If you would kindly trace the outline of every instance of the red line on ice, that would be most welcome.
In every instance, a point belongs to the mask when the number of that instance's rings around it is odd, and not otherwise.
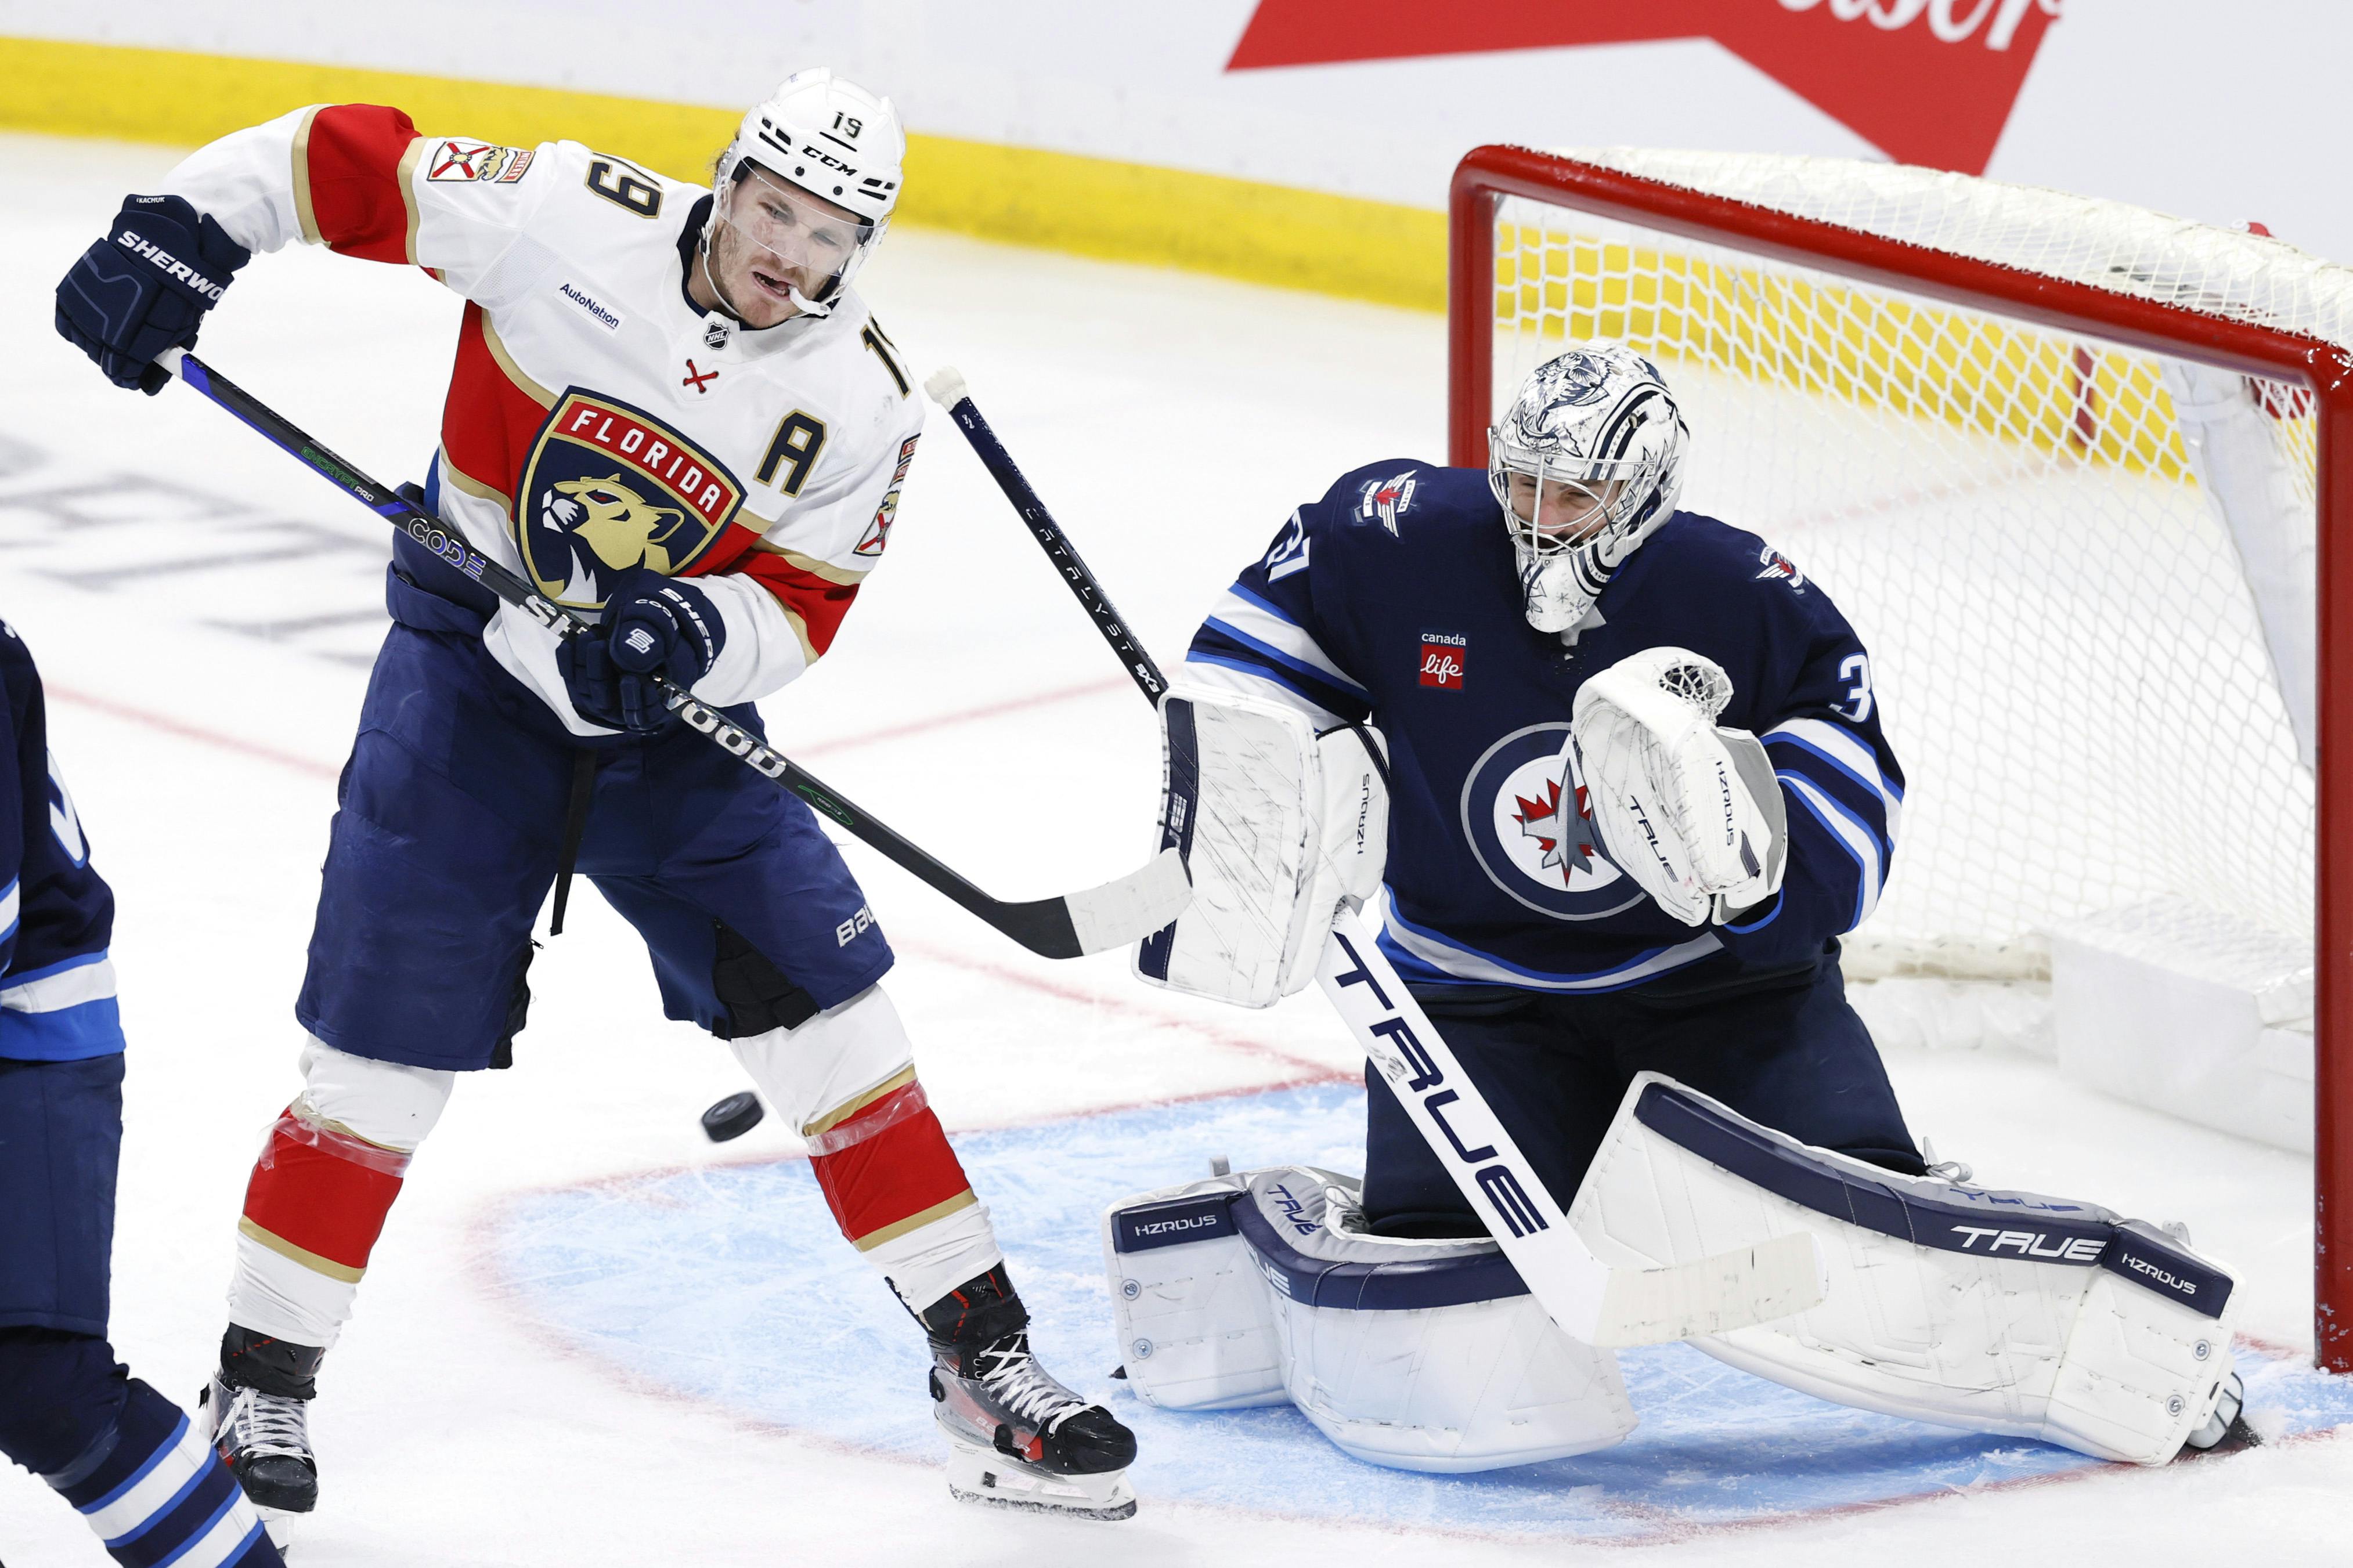
[[[109,699],[45,681],[43,687],[47,697],[220,750],[269,763],[313,777],[336,778],[340,766],[204,728]]]

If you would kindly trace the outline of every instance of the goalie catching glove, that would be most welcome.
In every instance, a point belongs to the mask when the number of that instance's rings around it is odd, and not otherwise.
[[[1180,850],[1193,884],[1194,900],[1176,921],[1139,944],[1135,971],[1150,983],[1250,1007],[1265,1007],[1310,984],[1334,919],[1342,908],[1360,908],[1380,886],[1386,858],[1388,808],[1384,753],[1376,732],[1358,725],[1317,733],[1312,721],[1296,710],[1263,698],[1181,687],[1163,697],[1164,775],[1159,843]]]
[[[1734,690],[1728,677],[1715,662],[1685,649],[1660,646],[1629,657],[1584,682],[1574,701],[1571,742],[1588,790],[1590,815],[1610,858],[1663,909],[1689,926],[1723,923],[1774,897],[1781,885],[1788,853],[1784,799],[1762,742],[1749,731],[1715,726]]]

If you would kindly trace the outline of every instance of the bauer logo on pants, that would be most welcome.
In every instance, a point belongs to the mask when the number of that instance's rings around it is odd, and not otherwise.
[[[557,603],[574,608],[601,608],[615,577],[640,564],[668,576],[683,574],[706,553],[742,505],[744,488],[718,459],[651,416],[624,403],[575,387],[560,398],[537,436],[518,489],[515,528],[519,550],[534,587]]]

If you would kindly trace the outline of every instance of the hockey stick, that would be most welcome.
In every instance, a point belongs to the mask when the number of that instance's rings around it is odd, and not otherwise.
[[[1320,985],[1475,1213],[1490,1215],[1486,1226],[1528,1288],[1564,1332],[1589,1345],[1627,1346],[1707,1335],[1795,1314],[1820,1302],[1825,1288],[1813,1237],[1800,1232],[1677,1267],[1611,1267],[1589,1249],[1354,911],[1341,910],[1317,967]],[[1156,704],[1167,687],[1160,669],[1127,633],[1117,612],[983,418],[959,374],[944,368],[927,380],[926,391],[946,410],[1047,552],[1148,700]]]
[[[1190,900],[1190,884],[1177,853],[1164,849],[1140,870],[1098,888],[1029,902],[1007,902],[991,897],[683,688],[657,677],[655,683],[670,710],[750,769],[794,794],[861,841],[1018,942],[1048,958],[1069,958],[1126,945],[1169,923]],[[367,476],[192,355],[174,348],[158,357],[158,363],[392,523],[451,567],[565,639],[593,632],[593,623],[541,595],[521,575],[474,550],[458,532]]]

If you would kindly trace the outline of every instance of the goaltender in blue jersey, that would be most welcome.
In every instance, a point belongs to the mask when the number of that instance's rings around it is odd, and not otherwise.
[[[1392,789],[1385,948],[1418,992],[1496,985],[1587,995],[1681,980],[1702,984],[1819,963],[1873,910],[1891,865],[1904,777],[1879,726],[1867,653],[1827,595],[1762,539],[1697,513],[1677,512],[1628,561],[1566,640],[1529,627],[1485,471],[1388,460],[1355,470],[1292,516],[1266,556],[1245,570],[1198,631],[1187,657],[1195,679],[1232,671],[1334,723],[1370,720],[1391,742]],[[1567,736],[1575,693],[1588,675],[1657,645],[1691,648],[1724,668],[1734,692],[1718,722],[1759,735],[1790,805],[1788,871],[1779,893],[1734,921],[1694,931],[1662,910],[1612,863],[1595,831]]]
[[[1379,1068],[1368,1070],[1364,1178],[1305,1165],[1227,1170],[1113,1205],[1105,1232],[1123,1279],[1113,1308],[1135,1396],[1169,1409],[1229,1409],[1289,1398],[1345,1452],[1383,1466],[1452,1473],[1537,1463],[1621,1442],[1638,1417],[1611,1349],[1577,1340],[1520,1262],[1567,1250],[1487,1179],[1519,1176],[1482,1131],[1498,1121],[1581,1245],[1619,1265],[1706,1266],[1737,1249],[1810,1237],[1822,1294],[1811,1308],[1695,1336],[1696,1348],[1748,1373],[1853,1406],[2152,1466],[2229,1437],[2245,1391],[2229,1356],[2232,1276],[2168,1229],[2071,1199],[1976,1185],[1965,1166],[1923,1163],[1866,1026],[1846,1001],[1838,939],[1871,916],[1894,857],[1905,781],[1882,731],[1867,651],[1822,587],[1758,536],[1676,507],[1691,432],[1658,368],[1621,345],[1585,345],[1539,365],[1493,430],[1484,471],[1391,460],[1355,469],[1291,520],[1211,611],[1162,710],[1167,764],[1161,829],[1186,850],[1195,903],[1136,954],[1144,980],[1242,1005],[1267,1006],[1320,975],[1332,995],[1366,984],[1377,1013],[1342,1016],[1416,1101],[1418,1126]],[[1380,964],[1351,938],[1356,908],[1378,902]],[[1428,1017],[1409,1020],[1379,990],[1392,969]],[[1451,1050],[1449,1063],[1409,1044],[1425,1026]],[[2034,1301],[2028,1316],[1984,1311],[1989,1300]],[[1483,1234],[1492,1213],[1525,1251]]]
[[[1844,1001],[1837,938],[1869,917],[1887,877],[1900,821],[1904,776],[1881,729],[1868,653],[1826,592],[1764,539],[1674,507],[1686,436],[1658,374],[1630,351],[1611,349],[1554,360],[1522,395],[1525,450],[1544,445],[1543,421],[1613,419],[1628,471],[1596,493],[1548,478],[1546,509],[1535,522],[1504,508],[1507,480],[1533,496],[1542,457],[1482,470],[1391,459],[1354,469],[1293,516],[1211,610],[1187,653],[1191,680],[1281,699],[1325,725],[1368,721],[1389,745],[1389,834],[1379,940],[1386,954],[1476,1071],[1494,1056],[1497,1108],[1567,1203],[1634,1071],[1662,1070],[1778,1129],[1900,1171],[1922,1169],[1866,1030]],[[1687,650],[1719,667],[1731,689],[1716,723],[1761,740],[1786,816],[1786,860],[1778,889],[1747,908],[1715,908],[1696,925],[1662,908],[1606,847],[1570,729],[1581,688],[1621,661],[1658,647]],[[1367,1214],[1399,1235],[1453,1230],[1469,1212],[1374,1073]]]

